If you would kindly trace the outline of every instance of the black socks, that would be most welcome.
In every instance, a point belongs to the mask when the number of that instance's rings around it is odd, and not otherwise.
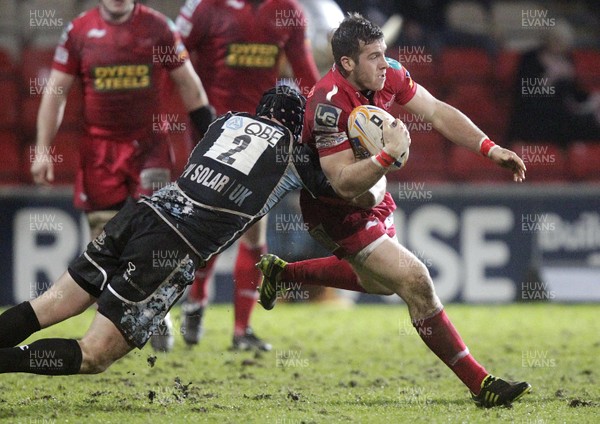
[[[15,372],[22,372],[45,375],[68,375],[77,374],[81,368],[82,358],[82,352],[78,342],[72,339],[43,339],[34,342],[29,345],[17,347],[0,349],[0,373]]]
[[[35,332],[40,330],[40,325],[36,315],[29,302],[24,302],[9,309],[0,315],[0,348],[4,348],[16,346]]]

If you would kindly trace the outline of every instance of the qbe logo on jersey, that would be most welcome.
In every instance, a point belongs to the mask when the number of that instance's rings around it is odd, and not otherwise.
[[[234,116],[226,121],[223,126],[224,128],[223,132],[211,148],[206,152],[205,156],[212,158],[241,172],[246,175],[248,175],[258,159],[268,147],[274,147],[277,143],[285,134],[281,131],[273,126],[248,117]]]

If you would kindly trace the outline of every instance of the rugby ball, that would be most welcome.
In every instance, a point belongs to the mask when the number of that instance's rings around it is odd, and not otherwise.
[[[378,107],[371,105],[362,105],[355,108],[350,114],[348,118],[347,133],[355,154],[356,158],[367,158],[373,155],[377,155],[385,145],[383,138],[383,125],[384,121],[394,121],[394,117],[386,111]],[[389,168],[396,170],[401,168],[406,164],[409,154],[408,146],[396,163]]]

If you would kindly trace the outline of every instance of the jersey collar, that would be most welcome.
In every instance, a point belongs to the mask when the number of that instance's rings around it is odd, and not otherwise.
[[[373,101],[372,101],[367,97],[360,91],[353,86],[342,74],[336,65],[334,64],[331,70],[335,84],[350,96],[360,99],[362,104],[370,104],[375,102],[375,97],[378,96],[378,92],[371,92]]]

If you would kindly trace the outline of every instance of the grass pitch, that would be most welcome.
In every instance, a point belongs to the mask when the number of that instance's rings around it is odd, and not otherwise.
[[[253,317],[256,333],[274,343],[273,352],[259,354],[227,351],[231,342],[232,306],[211,306],[206,316],[204,338],[198,346],[188,349],[178,335],[174,352],[156,355],[149,346],[131,353],[102,374],[90,376],[52,377],[17,374],[0,375],[0,418],[1,422],[42,423],[263,423],[284,424],[307,423],[543,423],[597,423],[600,419],[600,330],[597,305],[568,305],[540,304],[500,306],[447,305],[447,311],[474,355],[491,372],[508,379],[525,379],[533,385],[533,391],[510,408],[479,409],[471,402],[463,385],[425,346],[412,328],[405,306],[358,306],[348,310],[312,304],[279,305],[270,313],[258,308]],[[91,310],[78,317],[34,335],[30,340],[46,337],[82,337],[94,314]],[[174,322],[180,324],[179,309],[175,309]]]

